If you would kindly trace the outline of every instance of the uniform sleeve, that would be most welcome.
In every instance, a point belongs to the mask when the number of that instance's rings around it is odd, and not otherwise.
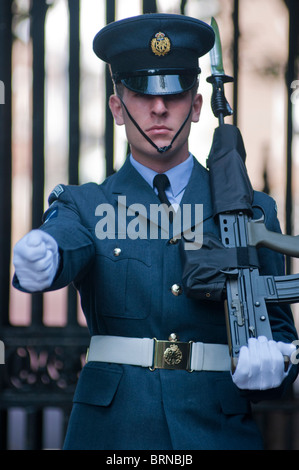
[[[58,185],[52,192],[49,197],[49,207],[43,216],[42,220],[42,224],[39,229],[45,231],[55,239],[59,247],[60,263],[57,274],[52,284],[46,291],[61,289],[73,282],[78,282],[88,271],[94,262],[95,249],[92,235],[90,230],[82,224],[80,214],[76,203],[73,197],[70,187],[62,185]],[[13,286],[20,289],[16,275],[13,280]]]

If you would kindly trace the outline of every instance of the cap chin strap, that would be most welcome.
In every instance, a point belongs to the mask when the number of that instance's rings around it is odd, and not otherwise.
[[[122,104],[123,105],[128,116],[132,122],[144,138],[160,153],[164,153],[172,148],[174,142],[181,132],[189,119],[190,116],[192,111],[192,106],[191,104],[190,110],[186,118],[181,126],[178,131],[173,138],[171,142],[168,146],[160,147],[159,147],[148,137],[135,120],[130,113],[127,107],[122,99],[119,95],[117,95],[119,98]]]

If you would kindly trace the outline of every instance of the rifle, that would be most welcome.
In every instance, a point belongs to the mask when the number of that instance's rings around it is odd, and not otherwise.
[[[220,37],[217,23],[213,17],[211,24],[215,32],[215,45],[210,53],[212,74],[207,80],[213,87],[211,102],[212,111],[219,121],[219,127],[215,129],[212,146],[207,162],[211,185],[214,219],[218,222],[221,238],[221,243],[214,234],[204,234],[204,241],[201,249],[183,252],[184,261],[183,284],[187,295],[200,300],[224,301],[226,324],[232,372],[236,369],[240,349],[252,337],[265,336],[272,340],[272,333],[266,304],[294,303],[299,302],[299,274],[280,276],[260,275],[257,247],[263,246],[284,254],[299,257],[299,238],[269,231],[264,224],[264,217],[257,220],[253,220],[253,190],[246,170],[245,161],[246,154],[241,134],[238,128],[224,123],[224,117],[232,114],[232,110],[225,97],[224,83],[234,81],[224,73]]]

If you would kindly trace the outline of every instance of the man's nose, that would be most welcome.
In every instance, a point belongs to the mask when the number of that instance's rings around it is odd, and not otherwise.
[[[159,115],[164,115],[168,111],[167,109],[166,102],[163,96],[154,96],[152,102],[152,112]]]

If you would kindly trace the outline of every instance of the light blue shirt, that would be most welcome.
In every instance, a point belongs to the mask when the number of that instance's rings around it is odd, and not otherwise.
[[[180,204],[182,198],[186,187],[189,181],[192,171],[194,163],[192,154],[191,153],[185,161],[178,165],[165,172],[169,179],[170,183],[170,187],[165,190],[168,199],[171,204]],[[153,180],[157,173],[153,170],[143,165],[135,160],[131,154],[130,156],[130,161],[133,166],[147,182],[154,190],[157,195],[157,189],[153,187]]]

